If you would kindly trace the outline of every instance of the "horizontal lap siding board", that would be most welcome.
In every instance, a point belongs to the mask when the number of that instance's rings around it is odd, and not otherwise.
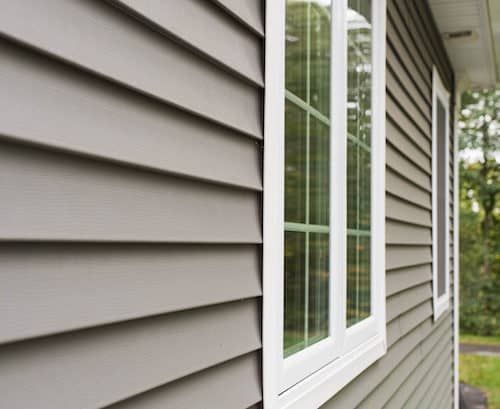
[[[430,157],[431,155],[431,140],[430,135],[423,132],[417,127],[411,119],[410,115],[405,112],[399,101],[387,92],[386,98],[387,109],[386,110],[387,118],[401,130],[404,135]]]
[[[396,220],[418,225],[425,226],[430,228],[432,226],[431,219],[432,215],[430,210],[424,209],[390,194],[386,194],[386,213],[391,220]]]
[[[5,312],[0,329],[0,344],[17,340],[110,323],[242,299],[261,296],[258,247],[251,245],[218,245],[126,244],[40,243],[29,245],[22,243],[0,245],[2,296],[2,303]]]
[[[430,111],[431,102],[426,97],[424,93],[429,92],[427,87],[423,90],[416,85],[412,80],[411,73],[407,73],[404,69],[408,66],[396,56],[400,48],[396,47],[391,47],[390,44],[387,48],[387,59],[392,69],[400,75],[400,82],[402,82],[413,100],[417,105],[419,111],[426,117],[427,117]]]
[[[386,162],[387,166],[392,168],[395,171],[409,180],[422,189],[428,192],[431,192],[431,176],[427,169],[424,172],[420,167],[416,166],[410,157],[405,155],[398,149],[393,148],[390,144],[387,144],[386,149]]]
[[[261,191],[260,159],[260,149],[258,141],[245,137],[225,127],[214,124],[91,75],[72,68],[67,65],[0,39],[0,88],[4,90],[0,95],[0,110],[2,117],[1,134],[16,140],[39,144],[54,148],[128,164],[161,172],[174,173],[194,178]],[[28,115],[32,120],[26,121]]]
[[[406,136],[397,126],[395,123],[390,120],[387,123],[386,129],[387,141],[401,152],[412,159],[416,166],[425,171],[428,171],[431,161],[430,152],[425,151],[421,146],[410,140]]]
[[[397,395],[404,380],[418,368],[422,364],[427,362],[428,354],[436,349],[443,349],[443,345],[447,346],[446,350],[450,352],[451,348],[450,342],[447,339],[442,337],[437,341],[429,337],[428,340],[432,340],[434,342],[428,342],[421,347],[413,350],[391,373],[385,380],[382,386],[376,389],[359,407],[361,408],[370,409],[374,407],[377,402],[379,406],[381,402],[385,406],[387,402],[392,396]]]
[[[393,167],[391,168],[389,164],[386,164],[387,168],[386,175],[386,186],[387,192],[391,193],[392,195],[425,209],[431,210],[431,192],[428,190],[419,186],[412,180],[411,175],[407,177]]]
[[[99,408],[168,383],[220,363],[231,360],[260,348],[260,304],[256,298],[204,308],[201,308],[85,330],[4,345],[0,350],[1,371],[0,394],[10,409],[43,408]],[[205,397],[215,399],[216,405],[223,396],[210,395]]]
[[[247,408],[250,404],[261,401],[260,370],[260,354],[253,352],[246,355],[204,370],[192,376],[180,379],[162,387],[111,406],[107,409],[163,409],[171,407],[177,409],[207,409],[208,396],[221,397],[217,402],[217,409]],[[240,383],[245,379],[245,387]]]
[[[117,4],[122,5],[148,23],[177,37],[179,41],[187,43],[199,52],[205,54],[212,59],[257,84],[263,85],[263,67],[260,63],[262,56],[262,39],[259,35],[249,36],[247,28],[242,27],[240,23],[230,19],[225,18],[220,14],[225,12],[212,5],[209,1],[187,0],[172,2],[167,2],[160,0],[115,0]],[[230,37],[232,41],[220,41]],[[186,19],[189,19],[189,24],[186,24]]]
[[[403,6],[400,14],[397,5],[389,3],[387,16],[388,20],[388,26],[387,30],[388,38],[388,43],[395,51],[395,57],[399,59],[404,67],[410,75],[412,80],[418,87],[423,97],[430,106],[432,97],[430,94],[432,87],[432,80],[430,76],[432,71],[432,63],[427,53],[421,51],[421,45],[416,41],[411,30],[415,25],[413,21],[407,16],[407,9]]]
[[[432,280],[432,272],[431,265],[427,263],[411,267],[405,267],[389,271],[386,278],[386,291],[387,295],[392,295],[412,286],[420,284]]]
[[[163,242],[259,243],[261,239],[259,216],[260,196],[257,192],[224,187],[176,177],[131,169],[39,149],[6,143],[0,143],[0,187],[4,193],[0,206],[3,240],[57,240]]]
[[[451,409],[453,365],[453,316],[451,308],[434,323],[432,297],[432,235],[431,142],[432,64],[437,64],[452,94],[453,72],[446,58],[444,49],[435,29],[431,14],[425,4],[419,0],[388,0],[387,45],[387,103],[386,196],[386,304],[388,353],[367,369],[322,407],[327,408],[361,408],[366,409],[389,408],[393,409],[431,407]],[[421,404],[426,398],[429,403]]]
[[[390,397],[385,409],[398,409],[403,408],[408,399],[412,399],[412,392],[414,392],[415,383],[423,383],[427,380],[430,384],[433,381],[435,372],[445,367],[447,360],[449,363],[451,348],[447,339],[439,340],[440,344],[436,345],[425,358],[406,379],[403,379],[398,391]],[[422,389],[426,388],[422,385]]]
[[[2,285],[0,292],[0,392],[3,406],[13,409],[40,408],[93,409],[111,405],[115,408],[242,409],[260,405],[262,396],[261,373],[261,164],[263,128],[263,11],[261,2],[203,1],[176,2],[166,13],[164,2],[49,0],[18,2],[1,1],[0,30],[0,124],[0,222],[0,278]],[[214,29],[213,36],[205,35],[201,29]],[[215,43],[222,34],[227,42]]]
[[[164,36],[146,25],[140,23],[117,8],[100,1],[58,0],[47,0],[43,2],[28,0],[21,2],[4,2],[0,19],[0,34],[38,49],[55,57],[71,63],[147,95],[233,128],[256,138],[262,138],[262,94],[261,89],[233,76],[184,47],[171,40],[166,41]],[[39,16],[44,16],[43,23]],[[32,24],[25,23],[32,20]]]

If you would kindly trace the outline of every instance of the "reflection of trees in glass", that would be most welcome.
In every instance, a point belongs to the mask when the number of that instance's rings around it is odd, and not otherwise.
[[[286,18],[286,61],[285,84],[286,89],[325,116],[329,118],[330,100],[330,76],[331,16],[329,6],[311,1],[287,1]]]
[[[309,223],[317,225],[323,225],[327,226],[329,223],[329,175],[330,167],[329,162],[329,136],[330,128],[320,121],[311,116],[310,119],[310,130],[309,135],[310,143],[309,156],[310,160],[309,205]]]
[[[330,12],[325,7],[313,2],[311,4],[310,37],[311,41],[310,46],[310,105],[329,118],[330,102],[330,47],[331,43],[330,36],[331,19]]]
[[[287,1],[286,12],[286,57],[285,88],[306,102],[307,98],[307,57],[307,31],[308,23],[307,19],[308,11],[308,2],[297,1],[297,2]]]
[[[370,21],[371,17],[371,0],[349,0],[348,23],[348,90],[347,113],[348,146],[347,169],[347,206],[348,210],[347,219],[348,232],[347,249],[347,322],[349,326],[364,319],[370,315],[370,240],[371,186],[371,155],[370,151],[371,139],[371,63],[372,33]]]
[[[285,133],[286,137],[285,146],[285,220],[291,222],[304,223],[306,215],[306,153],[306,112],[302,110],[291,102],[285,101]]]
[[[284,354],[287,356],[304,348],[305,344],[305,277],[304,273],[305,255],[305,234],[301,232],[285,232],[285,247],[284,254],[285,280],[284,303]]]
[[[329,170],[330,48],[330,6],[313,1],[288,0],[286,12],[286,60],[285,83],[286,89],[285,138],[285,303],[284,330],[284,355],[288,356],[328,336],[329,268],[328,258],[329,240]]]
[[[319,340],[325,338],[328,334],[329,305],[328,292],[329,274],[328,275],[329,266],[329,235],[322,233],[310,233],[309,248],[309,304],[308,309],[310,313],[308,319],[309,337],[311,341]]]
[[[371,241],[369,236],[348,235],[347,240],[347,326],[350,326],[366,318],[370,315],[371,305],[370,264],[370,247]]]

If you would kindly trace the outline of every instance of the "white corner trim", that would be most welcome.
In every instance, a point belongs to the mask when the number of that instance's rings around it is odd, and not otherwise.
[[[433,71],[432,98],[432,253],[433,293],[433,298],[434,320],[436,320],[449,308],[450,290],[450,284],[449,275],[450,271],[449,250],[449,233],[450,229],[449,216],[449,167],[450,109],[450,95],[443,83],[435,65]],[[438,296],[438,267],[437,263],[438,253],[438,219],[437,215],[438,203],[438,181],[437,166],[439,158],[437,158],[438,141],[437,128],[437,100],[440,100],[446,112],[445,127],[445,155],[448,166],[445,166],[445,191],[447,192],[445,196],[446,203],[445,212],[445,228],[448,233],[445,237],[445,291],[443,295]]]
[[[453,319],[454,325],[453,329],[454,333],[454,409],[459,409],[459,317],[459,289],[460,283],[459,272],[460,268],[459,257],[459,237],[460,201],[459,144],[459,131],[458,122],[461,106],[462,81],[455,88],[455,101],[454,134],[454,158],[453,156],[454,164],[454,193],[453,224],[454,228],[453,235],[453,272],[454,276],[453,287]]]

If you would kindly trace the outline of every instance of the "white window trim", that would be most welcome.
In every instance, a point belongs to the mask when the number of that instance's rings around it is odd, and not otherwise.
[[[450,133],[450,94],[446,89],[442,81],[436,66],[433,67],[432,114],[432,227],[432,249],[433,271],[433,298],[434,320],[436,320],[449,308],[450,288],[450,254],[449,250],[450,242],[449,234],[450,230],[449,213],[449,190],[450,184],[449,180],[450,174],[449,170],[450,150],[449,143]],[[445,188],[446,192],[445,199],[446,203],[445,212],[445,228],[447,232],[445,239],[445,291],[443,295],[438,296],[438,267],[437,263],[439,243],[438,242],[438,218],[437,214],[438,198],[438,167],[437,148],[438,150],[437,119],[437,102],[438,98],[445,110],[446,115],[445,124],[445,156],[446,160],[445,173]]]
[[[331,333],[343,335],[328,338],[288,358],[283,360],[283,313],[284,281],[283,262],[284,240],[284,112],[285,29],[285,0],[266,1],[266,63],[264,176],[263,313],[263,367],[264,409],[316,408],[326,402],[354,378],[386,352],[385,291],[385,82],[386,0],[373,0],[373,22],[372,171],[371,193],[372,197],[372,242],[371,251],[372,273],[372,316],[345,330],[346,322],[346,157],[347,137],[331,139],[331,157],[338,160],[332,160],[330,197],[331,225],[345,227],[333,231],[331,236],[330,259],[332,308],[339,313],[330,314]],[[345,13],[347,9],[347,0],[333,0],[332,45],[335,54],[331,75],[332,80],[331,101],[331,135],[347,135],[346,111],[347,93],[347,38]]]

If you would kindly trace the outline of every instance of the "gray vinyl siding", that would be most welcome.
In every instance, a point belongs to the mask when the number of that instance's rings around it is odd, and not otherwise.
[[[26,0],[21,2],[0,0],[0,189],[2,196],[0,203],[0,394],[3,406],[13,409],[39,408],[188,409],[262,409],[261,356],[261,265],[264,8],[262,0],[188,0],[167,2],[159,0]],[[453,92],[453,74],[426,3],[419,0],[388,0],[387,61],[386,276],[388,353],[326,403],[325,408],[451,408],[453,389],[452,308],[434,323],[432,307],[431,141],[432,65],[437,64],[446,87]],[[453,186],[450,182],[450,202],[453,206]]]
[[[427,4],[419,0],[388,0],[387,27],[387,59],[386,78],[387,82],[386,163],[386,307],[388,350],[386,355],[362,373],[326,404],[324,408],[404,409],[435,408],[453,408],[453,311],[451,306],[436,322],[433,317],[432,290],[432,194],[431,188],[432,65],[437,66],[446,88],[453,94],[453,72]],[[452,210],[453,194],[453,104],[452,100],[450,128],[450,201]],[[450,214],[450,262],[453,269],[453,210]],[[450,292],[453,296],[453,271],[450,271]]]
[[[171,408],[190,409],[259,407],[261,400],[261,221],[263,110],[263,5],[260,0],[238,1],[165,1],[28,0],[20,2],[0,1],[0,169],[0,259],[0,386],[1,406],[16,409]]]

